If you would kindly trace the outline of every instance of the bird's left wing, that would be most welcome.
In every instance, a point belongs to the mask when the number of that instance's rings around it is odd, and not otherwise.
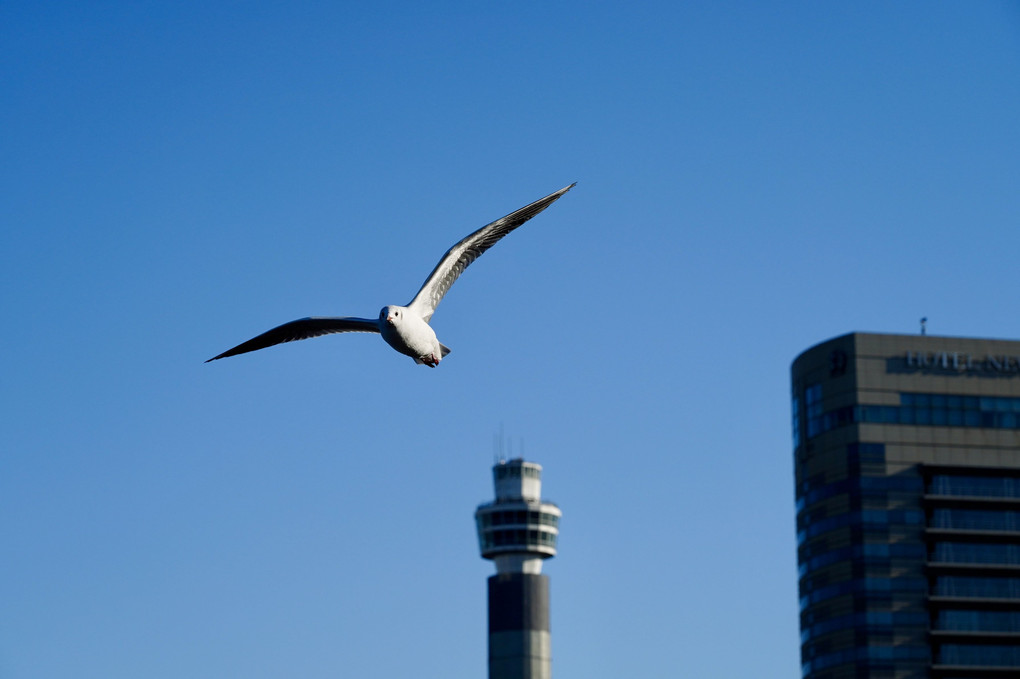
[[[305,339],[333,333],[356,332],[367,332],[380,333],[380,328],[377,320],[348,317],[310,317],[289,322],[279,326],[241,344],[206,361],[207,362],[268,347],[276,344]]]
[[[450,248],[437,265],[408,306],[428,322],[442,299],[451,286],[468,266],[484,252],[509,233],[542,211],[573,187],[576,183],[553,193],[477,230]]]

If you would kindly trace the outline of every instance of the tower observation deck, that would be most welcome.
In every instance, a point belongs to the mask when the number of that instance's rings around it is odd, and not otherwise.
[[[518,458],[497,463],[493,468],[496,501],[480,505],[475,513],[481,556],[495,562],[497,573],[488,579],[489,627],[489,679],[549,679],[551,675],[551,641],[549,619],[549,578],[541,573],[542,560],[555,556],[562,513],[555,504],[541,501],[541,465]]]

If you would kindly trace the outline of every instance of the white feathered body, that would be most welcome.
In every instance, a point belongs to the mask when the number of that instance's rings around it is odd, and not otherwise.
[[[417,313],[407,307],[391,305],[382,310],[380,314],[380,325],[382,338],[397,351],[413,358],[416,363],[429,365],[435,367],[450,350],[440,343],[432,327]]]

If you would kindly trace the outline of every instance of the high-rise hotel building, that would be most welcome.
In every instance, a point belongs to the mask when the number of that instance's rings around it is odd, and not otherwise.
[[[1020,341],[852,333],[826,341],[803,352],[792,364],[793,443],[795,460],[802,673],[806,679],[983,679],[1020,677]]]

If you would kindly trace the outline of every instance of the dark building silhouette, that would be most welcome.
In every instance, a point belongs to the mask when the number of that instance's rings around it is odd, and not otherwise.
[[[802,670],[805,679],[984,679],[1020,677],[1020,342],[916,335],[907,336],[854,333],[829,340],[803,352],[792,364],[793,433],[795,460]]]

